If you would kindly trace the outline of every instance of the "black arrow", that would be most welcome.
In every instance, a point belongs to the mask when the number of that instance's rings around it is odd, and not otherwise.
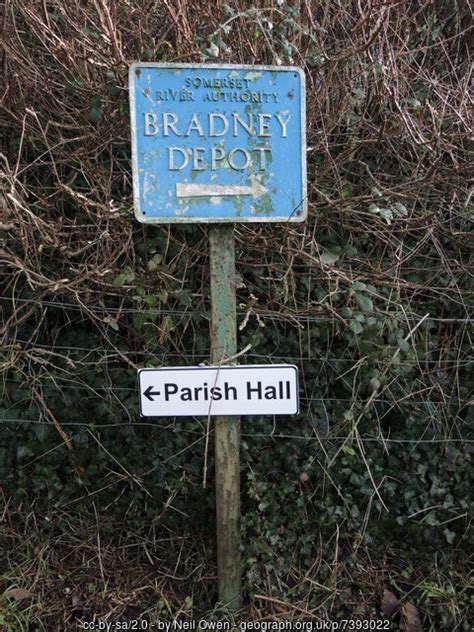
[[[155,400],[151,397],[154,395],[159,396],[161,392],[157,391],[153,391],[153,386],[149,386],[145,391],[143,394],[146,397],[151,401],[153,401]]]

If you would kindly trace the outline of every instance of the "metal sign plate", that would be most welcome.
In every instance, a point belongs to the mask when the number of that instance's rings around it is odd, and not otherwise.
[[[307,212],[306,193],[305,78],[301,68],[289,67],[154,63],[134,63],[129,72],[135,213],[138,221],[150,223],[207,222],[267,222],[304,220]]]
[[[282,415],[297,414],[299,410],[298,383],[298,368],[293,365],[249,365],[245,366],[176,367],[157,369],[142,369],[138,371],[138,378],[140,398],[140,414],[145,417],[175,416],[256,415]]]

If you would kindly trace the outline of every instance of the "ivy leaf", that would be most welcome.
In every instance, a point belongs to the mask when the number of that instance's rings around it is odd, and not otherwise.
[[[113,97],[116,97],[120,95],[120,89],[117,85],[117,80],[114,72],[109,69],[106,73],[107,80],[106,89],[108,94]]]
[[[447,528],[443,530],[443,534],[445,535],[446,540],[448,543],[449,544],[453,544],[456,534],[452,531],[451,531]]]
[[[91,103],[89,114],[89,119],[91,123],[96,124],[102,116],[102,100],[100,95],[97,95],[92,98]]]
[[[341,255],[338,253],[334,251],[330,250],[326,250],[321,256],[321,260],[323,264],[328,265],[332,265],[338,261]]]
[[[373,303],[371,299],[365,295],[357,292],[355,294],[355,299],[358,306],[362,311],[367,311],[365,312],[373,311]]]
[[[349,327],[352,332],[357,335],[363,332],[363,327],[359,321],[354,320],[350,323]]]
[[[211,42],[208,48],[205,49],[205,53],[210,57],[214,57],[215,58],[219,57],[219,47],[213,42]]]
[[[397,344],[401,351],[405,351],[406,352],[410,350],[410,346],[408,342],[403,338],[397,338]]]
[[[402,204],[398,202],[396,202],[392,204],[392,210],[396,212],[398,215],[403,216],[407,216],[408,214],[407,208]]]
[[[235,16],[235,12],[233,8],[227,4],[223,4],[225,5],[222,5],[222,11],[224,16],[228,18],[233,16],[234,14]]]
[[[435,512],[430,512],[428,513],[427,513],[423,522],[431,526],[437,526],[439,525],[439,521],[437,517]]]
[[[379,188],[375,186],[371,188],[371,194],[378,197],[383,197],[383,195]]]
[[[119,330],[119,326],[118,324],[112,317],[108,316],[104,318],[103,321],[104,322],[111,326],[114,331],[118,331]]]
[[[341,197],[346,200],[347,199],[349,199],[352,195],[353,188],[351,183],[345,183],[342,187],[341,193]]]
[[[390,225],[393,218],[393,212],[388,208],[381,208],[379,212],[380,216],[385,220],[388,225]]]
[[[132,283],[135,278],[135,274],[130,267],[126,267],[123,272],[120,273],[113,279],[112,284],[115,287],[121,287],[127,283]]]
[[[163,258],[162,254],[159,253],[154,255],[152,259],[148,261],[147,265],[148,271],[152,272],[156,271]]]
[[[192,298],[188,290],[182,290],[175,293],[178,298],[180,304],[187,307],[191,305],[192,305]]]
[[[20,460],[27,457],[31,456],[35,453],[28,447],[23,445],[19,446],[18,446],[16,453],[17,455],[17,459]]]
[[[36,436],[39,441],[44,441],[48,435],[49,433],[50,426],[45,424],[36,424],[33,429],[34,432]]]
[[[354,256],[358,255],[358,251],[356,247],[355,247],[350,244],[346,244],[344,247],[344,252],[350,256]]]

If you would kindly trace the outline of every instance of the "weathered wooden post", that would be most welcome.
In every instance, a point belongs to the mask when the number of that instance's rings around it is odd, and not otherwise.
[[[216,416],[215,421],[215,456],[218,584],[219,602],[232,609],[238,609],[241,605],[240,507],[240,418],[233,416]],[[235,267],[234,225],[224,224],[209,227],[210,255],[211,322],[211,363],[218,366],[226,358],[235,354],[237,350],[236,333]]]

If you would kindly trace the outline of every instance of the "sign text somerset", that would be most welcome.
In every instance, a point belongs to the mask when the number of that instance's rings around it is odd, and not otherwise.
[[[173,222],[223,222],[302,221],[306,215],[305,84],[302,70],[295,67],[235,66],[229,65],[136,63],[130,67],[130,88],[135,211],[139,221],[152,223]]]
[[[138,371],[141,416],[192,416],[225,415],[274,415],[297,414],[299,410],[298,383],[298,371],[295,365],[249,365],[243,366],[176,367],[159,369],[143,369]]]

